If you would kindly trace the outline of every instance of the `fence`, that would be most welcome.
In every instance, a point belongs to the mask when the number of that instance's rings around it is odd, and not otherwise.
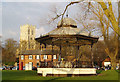
[[[54,62],[56,61],[52,62],[51,61],[47,62],[40,62],[40,63],[39,67],[42,68],[92,68],[93,67],[91,62],[89,61],[77,61],[73,62],[67,61],[58,61]]]

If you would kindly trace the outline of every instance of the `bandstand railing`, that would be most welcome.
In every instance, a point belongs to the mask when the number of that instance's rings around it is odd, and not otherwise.
[[[92,68],[92,63],[89,61],[77,61],[73,62],[67,61],[57,61],[53,62],[49,61],[50,62],[40,62],[40,66],[38,67],[43,68]]]

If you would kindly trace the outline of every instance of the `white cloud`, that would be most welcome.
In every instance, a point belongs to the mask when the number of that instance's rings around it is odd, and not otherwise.
[[[3,42],[7,39],[12,38],[17,41],[19,40],[19,36],[18,38],[19,34],[18,35],[19,32],[18,31],[10,30],[11,29],[7,30],[8,29],[4,30],[2,34],[2,38]]]
[[[43,34],[45,34],[45,30],[44,27],[39,27],[41,28],[36,29],[36,37],[38,37]]]
[[[10,30],[8,31],[10,35],[16,36],[17,34],[17,33]]]

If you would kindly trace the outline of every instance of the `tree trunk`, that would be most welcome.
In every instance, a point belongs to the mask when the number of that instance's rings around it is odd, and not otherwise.
[[[117,65],[116,58],[114,57],[115,58],[111,58],[111,69],[114,70],[115,70]]]
[[[119,71],[120,69],[120,58],[119,60]]]

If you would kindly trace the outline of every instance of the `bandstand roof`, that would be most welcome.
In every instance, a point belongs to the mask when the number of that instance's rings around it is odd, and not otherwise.
[[[35,39],[37,41],[44,44],[48,44],[52,45],[50,44],[59,45],[57,46],[62,45],[80,45],[78,46],[83,45],[90,45],[97,42],[98,41],[98,37],[89,36],[89,33],[88,33],[84,31],[81,31],[78,27],[77,29],[77,25],[75,21],[70,18],[64,18],[63,21],[62,27],[61,25],[61,21],[58,22],[57,28],[56,28],[48,33]]]

